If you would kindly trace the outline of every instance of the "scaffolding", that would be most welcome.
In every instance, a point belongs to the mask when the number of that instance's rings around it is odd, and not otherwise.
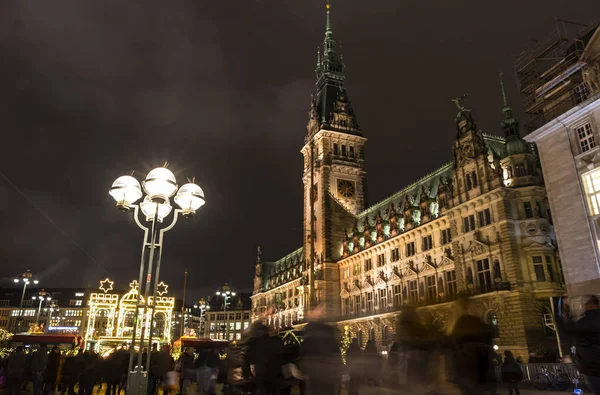
[[[589,89],[582,77],[581,69],[587,64],[581,59],[587,43],[598,26],[598,22],[587,25],[556,19],[556,28],[549,37],[543,40],[534,42],[533,47],[521,53],[514,62],[514,67],[519,89],[523,97],[523,107],[526,113],[532,118],[525,125],[530,133],[588,98],[590,94]]]

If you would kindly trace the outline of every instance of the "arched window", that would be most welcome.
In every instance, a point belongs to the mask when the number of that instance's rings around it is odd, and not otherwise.
[[[376,341],[375,340],[375,329],[373,326],[369,331],[369,338],[368,340]]]
[[[362,329],[358,331],[358,337],[359,347],[361,347],[362,349],[364,342],[364,337]]]
[[[391,341],[389,330],[389,328],[386,324],[382,329],[382,343],[384,346],[388,345]]]

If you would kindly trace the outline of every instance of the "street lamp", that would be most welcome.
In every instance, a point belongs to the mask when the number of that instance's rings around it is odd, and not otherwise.
[[[32,283],[34,284],[38,284],[39,280],[35,278],[29,269],[20,275],[14,278],[14,283],[23,283],[22,298],[21,296],[19,315],[19,319],[22,323],[23,318],[22,317],[24,314],[23,309],[23,305],[27,286]],[[19,326],[17,324],[17,332]]]
[[[236,294],[228,284],[226,282],[226,284],[216,291],[216,295],[219,296],[223,297],[224,301],[224,309],[225,313],[227,311],[227,307],[229,303],[229,300],[236,295]]]
[[[155,301],[159,278],[164,234],[175,226],[180,213],[185,217],[192,217],[199,208],[205,204],[204,194],[201,188],[192,181],[178,188],[174,174],[165,167],[159,167],[149,172],[141,185],[137,179],[130,175],[125,175],[116,179],[109,190],[109,194],[115,199],[117,208],[124,211],[134,210],[133,216],[136,223],[144,232],[139,277],[140,288],[138,294],[135,317],[136,326],[133,331],[130,351],[129,372],[127,393],[145,393],[147,388],[147,372],[143,371],[142,357],[144,340],[146,329],[148,330],[148,344],[152,344],[152,325],[154,317],[154,304],[149,302],[149,293],[152,292],[151,299]],[[136,336],[138,325],[140,329],[139,349],[135,371],[133,366],[135,354]],[[173,219],[169,225],[161,226],[164,220],[174,211]],[[149,308],[151,312],[149,322],[144,322],[145,312]],[[145,366],[150,367],[151,352],[148,352]],[[149,226],[142,224],[139,214],[140,210]],[[172,210],[171,197],[180,208]],[[156,267],[154,258],[156,249],[158,249]],[[146,250],[150,251],[146,263]],[[153,270],[155,270],[154,282],[152,285]],[[139,204],[135,204],[139,199],[143,199]],[[140,309],[145,311],[140,316]],[[142,286],[144,290],[142,299]]]
[[[205,320],[205,312],[209,310],[210,310],[210,305],[208,305],[202,297],[193,307],[200,310],[200,321],[198,335],[203,332],[203,328]]]
[[[38,312],[37,313],[36,320],[36,324],[40,325],[39,324],[39,318],[41,310],[42,302],[45,301],[51,301],[52,297],[43,289],[36,294],[38,295],[32,296],[33,301],[34,300],[39,300]]]

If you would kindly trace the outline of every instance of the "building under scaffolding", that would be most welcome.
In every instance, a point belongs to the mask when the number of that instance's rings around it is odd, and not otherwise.
[[[525,112],[531,116],[526,125],[528,133],[533,131],[586,100],[598,90],[598,85],[588,81],[586,66],[591,59],[586,59],[586,48],[594,34],[597,34],[598,21],[589,25],[583,25],[556,19],[556,30],[544,40],[537,41],[532,48],[520,54],[514,64],[519,89],[523,97],[523,105]]]

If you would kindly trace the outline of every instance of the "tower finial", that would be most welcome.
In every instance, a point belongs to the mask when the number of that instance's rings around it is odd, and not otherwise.
[[[502,93],[503,97],[503,101],[504,107],[508,107],[507,97],[506,96],[505,89],[503,81],[503,72],[499,70],[499,76]]]
[[[331,36],[332,32],[330,20],[330,13],[331,5],[329,1],[330,0],[328,0],[326,4],[326,36]]]

